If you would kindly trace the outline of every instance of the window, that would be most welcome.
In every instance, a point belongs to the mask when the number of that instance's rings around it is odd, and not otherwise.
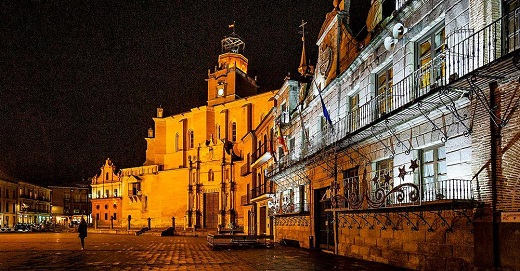
[[[175,147],[174,145],[175,151],[176,152],[180,151],[179,150],[179,135],[180,134],[176,133],[175,138],[175,143],[174,141]]]
[[[189,133],[189,146],[190,150],[192,148],[194,148],[194,132],[190,130]]]
[[[350,111],[350,118],[351,124],[350,126],[351,132],[359,127],[359,110],[358,112],[359,106],[359,94],[357,93],[350,97],[349,101]]]
[[[358,169],[357,167],[349,169],[343,171],[343,181],[344,193],[345,197],[349,198],[349,195],[353,194],[355,195],[359,195],[359,182]]]
[[[104,216],[104,220],[108,220],[108,213],[105,213]]]
[[[516,0],[510,0],[506,2],[508,3],[504,3],[504,14],[509,14],[507,25],[508,45],[507,43],[508,48],[507,49],[509,53],[515,50],[520,47],[520,9],[518,9],[520,5],[520,1]]]
[[[107,171],[106,176],[106,180],[109,180],[109,173]]]
[[[376,95],[378,109],[377,109],[379,116],[389,112],[392,110],[392,96],[393,74],[393,67],[389,67],[377,74],[377,79],[376,83],[377,91]]]
[[[118,189],[114,189],[114,197],[117,197],[118,195]]]
[[[445,60],[441,57],[445,49],[445,29],[443,28],[433,32],[421,41],[418,42],[418,63],[419,69],[418,73],[419,85],[421,89],[434,84],[438,80],[445,76]]]
[[[108,188],[105,192],[105,197],[109,197],[110,196]]]
[[[218,125],[217,123],[216,128],[217,139],[220,139],[221,137],[221,131],[219,123]]]
[[[117,220],[117,213],[113,213],[113,220]]]
[[[447,191],[441,191],[445,186],[444,182],[446,181],[447,177],[446,155],[445,146],[441,145],[443,146],[438,146],[428,149],[423,150],[421,155],[422,167],[422,174],[421,174],[423,186],[423,192],[426,200],[432,200],[441,197],[446,194]]]
[[[232,122],[232,134],[231,136],[232,142],[236,142],[237,138],[237,127],[236,122]]]

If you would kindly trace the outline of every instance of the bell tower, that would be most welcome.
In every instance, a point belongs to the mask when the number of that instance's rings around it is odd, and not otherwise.
[[[229,27],[234,30],[230,35],[221,40],[221,53],[218,58],[218,66],[215,67],[214,71],[208,70],[208,106],[217,105],[256,94],[258,87],[255,79],[251,78],[247,73],[248,67],[248,60],[243,54],[245,47],[245,43],[235,32],[235,22]]]

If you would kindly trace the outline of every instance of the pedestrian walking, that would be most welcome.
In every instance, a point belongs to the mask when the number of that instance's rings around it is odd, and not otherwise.
[[[78,237],[80,238],[81,242],[81,250],[85,249],[84,248],[84,240],[87,236],[87,230],[88,226],[84,218],[82,216],[81,221],[78,227]]]

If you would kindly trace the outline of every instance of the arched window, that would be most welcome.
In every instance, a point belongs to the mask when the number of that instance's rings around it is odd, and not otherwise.
[[[233,143],[234,142],[237,140],[237,127],[236,122],[232,122],[232,133],[231,137]]]
[[[175,152],[178,152],[179,150],[179,135],[180,134],[176,133],[175,138]]]
[[[194,133],[191,129],[189,132],[189,146],[190,150],[192,148],[194,148]]]
[[[107,180],[108,182],[109,178],[109,174],[107,171],[105,180]]]

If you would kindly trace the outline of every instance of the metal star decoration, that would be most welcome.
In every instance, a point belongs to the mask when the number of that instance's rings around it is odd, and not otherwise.
[[[417,169],[419,167],[418,163],[418,159],[414,159],[416,160],[411,160],[411,164],[409,168],[413,170],[411,171],[414,172],[416,168]]]
[[[377,185],[379,181],[378,178],[378,176],[376,176],[371,180],[373,181],[375,185]]]
[[[391,179],[392,179],[389,174],[390,173],[387,173],[384,175],[385,181],[384,180],[385,184],[390,184]]]
[[[405,171],[405,166],[404,164],[402,168],[397,168],[399,169],[399,173],[398,177],[402,179],[404,182],[404,178],[407,173],[406,169]]]

